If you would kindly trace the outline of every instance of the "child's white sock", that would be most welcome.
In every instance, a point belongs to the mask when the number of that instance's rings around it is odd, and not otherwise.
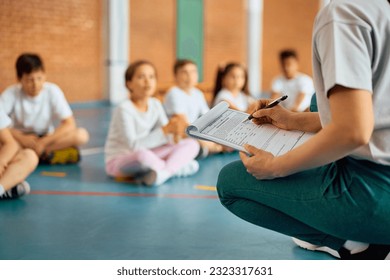
[[[343,246],[345,248],[349,250],[351,254],[354,254],[359,253],[365,250],[369,247],[369,244],[360,242],[347,240]]]
[[[5,189],[4,189],[3,185],[0,184],[0,196],[4,194],[5,193]]]
[[[165,170],[162,170],[157,172],[157,176],[156,180],[155,185],[160,185],[166,182],[172,175],[171,173]]]

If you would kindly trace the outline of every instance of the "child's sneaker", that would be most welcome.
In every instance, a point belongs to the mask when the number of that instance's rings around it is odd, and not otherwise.
[[[13,199],[18,198],[24,195],[26,195],[30,193],[30,186],[27,181],[23,181],[7,191],[2,195],[1,194],[0,199]]]
[[[209,149],[207,147],[200,145],[200,147],[197,157],[196,155],[196,159],[202,159],[206,158],[209,154]]]
[[[40,159],[40,164],[53,164],[51,165],[60,164],[69,164],[78,163],[81,159],[80,150],[76,147],[70,147],[65,149],[57,150],[52,152],[48,155],[42,156]]]
[[[176,177],[183,177],[192,175],[196,173],[199,169],[199,164],[196,160],[192,160],[192,161],[188,163],[188,164],[184,166],[180,169],[173,175]]]

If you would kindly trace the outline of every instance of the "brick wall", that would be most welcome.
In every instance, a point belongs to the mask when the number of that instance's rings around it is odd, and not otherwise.
[[[319,1],[313,0],[264,0],[263,31],[263,44],[262,57],[263,61],[262,90],[269,91],[272,78],[280,73],[278,54],[281,49],[288,48],[294,48],[300,53],[300,59],[301,71],[311,75],[311,44],[312,28],[315,16],[318,11],[319,5]],[[246,28],[247,24],[246,5],[247,0],[204,0],[205,6],[205,79],[201,86],[206,89],[210,89],[213,87],[216,68],[219,63],[224,63],[230,61],[237,61],[247,64],[247,35]]]
[[[174,79],[172,69],[176,55],[176,0],[166,0],[162,1],[150,0],[131,0],[130,5],[130,61],[143,58],[149,60],[155,64],[158,72],[158,83],[159,91],[163,92],[174,83]],[[205,28],[204,33],[204,81],[199,85],[202,89],[207,91],[211,89],[214,83],[216,68],[219,63],[231,61],[231,60],[245,62],[246,54],[245,14],[244,12],[246,0],[204,0],[204,23]]]
[[[278,57],[279,51],[284,48],[296,48],[300,54],[301,70],[311,75],[311,39],[313,22],[319,6],[319,1],[313,0],[264,0],[263,53],[263,90],[269,91],[272,78],[280,72]],[[166,0],[162,1],[150,0],[131,0],[130,9],[131,15],[130,38],[130,59],[147,58],[155,64],[158,70],[160,91],[163,91],[173,83],[172,66],[175,60],[176,14],[176,0]],[[246,0],[204,0],[204,79],[200,86],[204,91],[209,91],[213,88],[216,70],[219,64],[234,61],[247,63]]]
[[[204,0],[205,39],[204,40],[204,80],[202,84],[203,88],[212,90],[218,65],[234,61],[246,63],[246,19],[245,8],[246,0]]]
[[[19,54],[23,52],[38,52],[42,57],[45,64],[48,80],[57,83],[63,90],[68,100],[72,102],[77,101],[98,100],[102,98],[103,81],[103,73],[102,14],[102,0],[16,0],[0,0],[0,91],[4,90],[7,86],[16,82],[15,61]]]
[[[176,30],[176,0],[165,0],[161,1],[151,0],[130,0],[130,61],[141,59],[146,59],[150,61],[156,66],[158,74],[158,83],[159,87],[165,89],[173,83],[173,77],[172,68],[175,60]]]
[[[298,51],[300,59],[300,67],[302,72],[312,75],[311,56],[311,46],[312,28],[314,23],[314,19],[319,9],[319,1],[311,0],[264,0],[263,58],[263,90],[269,90],[271,82],[274,76],[280,74],[280,69],[278,55],[280,50],[286,48],[294,48]]]
[[[70,102],[81,101],[99,100],[104,98],[104,68],[105,52],[103,20],[105,14],[103,2],[109,0],[28,0],[0,0],[0,92],[16,81],[14,65],[18,54],[28,51],[40,53],[44,60],[49,80],[59,84]],[[300,54],[302,71],[311,74],[311,36],[314,17],[318,10],[319,0],[264,0],[263,69],[263,90],[269,90],[272,78],[279,73],[278,52],[283,48],[289,47],[296,48]],[[157,66],[160,90],[163,91],[173,83],[172,67],[175,60],[176,38],[176,0],[130,0],[130,46],[129,53],[131,61],[142,58],[150,60]],[[199,85],[202,89],[210,91],[213,87],[216,69],[219,63],[234,61],[246,63],[246,0],[204,0],[204,19],[205,25],[204,36],[204,81]]]

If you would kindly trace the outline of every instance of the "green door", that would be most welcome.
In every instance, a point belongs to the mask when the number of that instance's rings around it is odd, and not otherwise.
[[[191,59],[197,63],[199,72],[199,80],[203,81],[203,58],[204,32],[203,13],[204,7],[203,0],[177,0],[177,20],[176,53],[176,57],[182,59]]]

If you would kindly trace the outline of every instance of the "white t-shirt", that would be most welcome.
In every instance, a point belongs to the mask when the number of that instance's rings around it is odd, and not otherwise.
[[[237,96],[233,96],[233,94],[228,90],[223,88],[223,89],[219,91],[214,101],[214,106],[216,105],[222,101],[227,101],[234,105],[235,106],[241,111],[246,111],[251,103],[255,100],[241,91]]]
[[[36,97],[30,97],[24,93],[20,84],[14,85],[7,88],[0,96],[0,101],[3,105],[6,114],[9,115],[12,120],[12,125],[13,127],[26,133],[34,133],[39,135],[43,135],[52,132],[54,129],[54,121],[60,121],[72,116],[72,112],[61,89],[53,83],[45,82],[41,91]]]
[[[383,164],[390,165],[390,53],[389,49],[390,43],[390,3],[386,0],[356,0],[352,1],[344,0],[333,0],[325,7],[321,11],[317,17],[314,28],[313,47],[313,59],[314,81],[316,89],[318,108],[322,125],[325,126],[331,122],[331,116],[328,95],[329,90],[336,85],[340,85],[349,88],[365,90],[372,92],[373,105],[375,124],[374,131],[368,144],[354,151],[352,156],[369,160]]]
[[[296,77],[292,79],[287,79],[283,74],[275,78],[272,83],[272,91],[279,94],[284,95],[288,95],[288,98],[284,101],[279,104],[283,106],[288,109],[293,109],[297,96],[301,93],[305,95],[305,96],[300,105],[297,111],[303,111],[309,107],[311,98],[315,91],[314,88],[313,82],[310,76],[302,73],[299,73]]]
[[[7,116],[1,107],[0,105],[0,130],[1,130],[10,126],[11,122],[10,118]]]
[[[106,162],[116,157],[139,150],[143,148],[149,149],[161,146],[168,143],[168,138],[162,130],[162,126],[164,126],[168,123],[168,119],[160,102],[160,101],[154,98],[150,98],[148,101],[148,108],[146,112],[141,112],[137,110],[133,103],[129,100],[124,101],[114,110],[110,124],[109,130],[105,145],[105,158]]]
[[[169,117],[175,114],[185,114],[189,122],[192,123],[196,120],[202,115],[209,111],[209,108],[203,94],[200,90],[196,88],[192,88],[189,93],[186,92],[174,85],[167,93],[164,100],[164,107]]]

